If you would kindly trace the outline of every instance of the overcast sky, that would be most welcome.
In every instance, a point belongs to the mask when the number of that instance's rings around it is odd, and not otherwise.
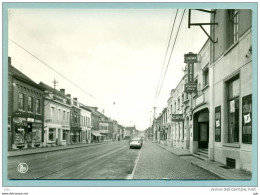
[[[58,89],[65,88],[67,94],[71,94],[84,104],[98,107],[100,111],[104,110],[105,114],[125,126],[134,125],[140,130],[144,130],[150,125],[153,107],[157,107],[156,114],[158,115],[167,104],[171,89],[176,87],[183,75],[182,67],[186,66],[183,62],[184,54],[190,52],[198,53],[205,42],[208,38],[199,27],[192,27],[188,30],[188,12],[186,11],[173,52],[159,98],[155,102],[155,94],[163,64],[172,25],[176,10],[170,9],[9,9],[8,14],[8,54],[12,59],[12,64],[37,83],[41,81],[51,86],[54,79],[58,80]],[[9,40],[14,41],[76,84],[91,96],[74,86],[34,57]],[[209,22],[209,14],[192,11],[192,22]],[[181,16],[184,10],[179,10],[169,50],[170,53],[177,31]],[[168,53],[166,62],[168,62]]]

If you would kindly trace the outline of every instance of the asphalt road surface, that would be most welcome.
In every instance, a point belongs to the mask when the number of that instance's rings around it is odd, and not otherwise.
[[[142,149],[130,149],[127,141],[123,141],[119,142],[112,142],[105,144],[91,146],[50,152],[11,157],[8,158],[8,178],[11,179],[219,179],[217,176],[205,170],[195,166],[189,163],[177,156],[160,147],[156,144],[150,142],[144,143]],[[23,162],[28,165],[28,171],[25,173],[19,173],[17,169],[18,164]]]
[[[115,142],[87,147],[64,150],[23,156],[11,157],[8,158],[8,178],[11,179],[126,179],[132,172],[137,157],[140,150],[129,149],[128,142],[124,141],[122,142]],[[18,163],[25,162],[28,166],[28,171],[25,173],[19,173],[17,170]]]

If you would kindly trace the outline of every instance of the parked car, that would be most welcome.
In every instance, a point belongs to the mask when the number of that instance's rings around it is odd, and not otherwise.
[[[133,138],[130,142],[130,149],[135,148],[139,148],[140,149],[141,148],[143,143],[141,138]]]

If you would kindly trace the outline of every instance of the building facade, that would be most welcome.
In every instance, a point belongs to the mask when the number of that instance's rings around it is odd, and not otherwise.
[[[211,77],[209,86],[212,86],[210,101],[211,101],[210,128],[212,129],[210,141],[210,158],[232,167],[249,171],[252,171],[252,84],[252,11],[244,9],[234,10],[214,10],[217,12],[211,16],[211,22],[216,22],[221,25],[211,27],[211,37],[218,40],[217,43],[211,43],[209,75]]]
[[[91,110],[84,105],[82,104],[80,104],[81,112],[80,111],[81,117],[81,121],[80,119],[81,125],[81,130],[82,134],[81,139],[81,143],[91,143]]]
[[[53,88],[42,82],[38,84],[45,90],[44,107],[44,146],[49,146],[68,145],[69,143],[70,121],[70,111],[71,107],[70,102],[66,96],[65,95],[65,89],[62,89],[59,91]]]
[[[26,148],[40,147],[43,145],[44,137],[43,125],[44,117],[44,108],[43,103],[44,93],[44,89],[37,84],[28,77],[18,70],[11,65],[11,59],[9,56],[8,61],[8,119],[10,128],[8,130],[8,139],[9,137],[8,149],[11,150]]]
[[[73,98],[71,106],[71,111],[70,109],[71,114],[70,125],[71,129],[70,130],[70,143],[72,144],[76,144],[81,142],[82,133],[80,117],[81,117],[81,109],[77,100],[77,98]]]

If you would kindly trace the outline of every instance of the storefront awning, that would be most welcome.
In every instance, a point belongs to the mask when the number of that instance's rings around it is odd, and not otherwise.
[[[98,137],[99,136],[105,136],[103,135],[102,135],[98,132],[92,132],[93,135]]]

